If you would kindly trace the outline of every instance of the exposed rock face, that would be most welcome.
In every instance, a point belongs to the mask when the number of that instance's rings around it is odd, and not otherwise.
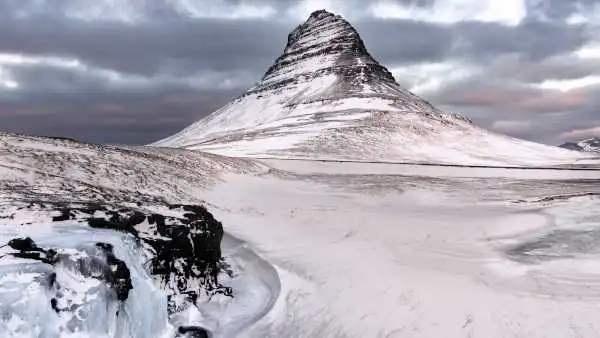
[[[457,114],[444,112],[399,85],[390,72],[369,53],[357,31],[340,16],[322,10],[312,13],[308,19],[289,34],[284,51],[256,85],[238,98],[210,115],[168,138],[158,141],[154,145],[207,151],[224,155],[246,157],[271,157],[373,161],[501,165],[572,163],[577,155],[563,150],[531,143],[492,133],[475,126],[468,119]]]
[[[87,225],[92,228],[112,230],[133,236],[141,253],[146,251],[149,258],[146,268],[160,288],[166,291],[168,304],[167,310],[170,317],[217,294],[232,297],[232,289],[219,284],[218,275],[227,269],[222,260],[220,246],[223,235],[222,225],[203,206],[189,205],[154,205],[155,213],[144,209],[110,204],[92,203],[49,203],[31,202],[15,209],[14,213],[0,216],[0,220],[13,220],[28,214],[37,214],[38,222],[43,223],[45,218],[50,222]],[[52,295],[49,305],[57,315],[72,317],[69,330],[76,330],[83,324],[78,313],[85,312],[85,303],[80,299],[92,299],[100,297],[112,297],[121,303],[126,301],[133,287],[130,271],[126,263],[116,255],[112,244],[103,242],[67,249],[39,247],[30,237],[16,237],[0,246],[0,257],[4,256],[37,261],[50,266],[41,281]],[[183,337],[206,337],[206,331],[200,327],[179,329]],[[65,270],[79,278],[83,284],[90,285],[87,292],[78,284],[66,283]],[[113,306],[113,315],[118,316],[120,306]],[[92,282],[85,280],[96,280],[100,282],[96,288]]]
[[[306,22],[295,29],[289,34],[287,44],[283,53],[268,70],[257,86],[247,93],[264,92],[290,85],[311,81],[319,77],[330,75],[336,75],[340,86],[335,94],[341,96],[364,94],[366,87],[375,90],[368,94],[391,95],[402,93],[391,73],[370,55],[358,33],[350,24],[341,17],[322,10],[313,13]]]
[[[571,150],[586,152],[600,152],[600,138],[592,138],[574,142],[567,142],[559,146],[560,147]]]

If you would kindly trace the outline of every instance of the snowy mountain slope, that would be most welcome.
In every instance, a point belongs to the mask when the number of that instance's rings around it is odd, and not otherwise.
[[[345,159],[378,161],[502,165],[520,165],[572,163],[586,156],[489,132],[476,126],[460,115],[443,112],[400,86],[389,71],[381,65],[369,54],[356,30],[341,17],[325,11],[317,11],[303,24],[290,33],[284,52],[256,85],[243,95],[210,115],[174,135],[152,144],[156,146],[196,149],[232,156]]]
[[[77,192],[77,201],[134,201],[145,198],[150,201],[158,199],[162,201],[199,203],[195,190],[213,184],[219,180],[219,176],[227,172],[242,173],[261,170],[260,166],[248,160],[228,158],[216,155],[183,150],[125,146],[94,145],[66,140],[4,133],[0,133],[0,172],[3,184],[0,185],[0,193],[8,190],[12,194],[45,194],[54,198],[60,197],[69,200],[74,198],[72,192]]]
[[[0,133],[0,314],[0,331],[4,337],[207,337],[207,330],[215,337],[231,335],[249,325],[270,307],[277,291],[277,273],[232,238],[222,245],[223,227],[204,206],[201,192],[219,182],[225,174],[261,173],[265,167],[250,161],[191,151],[86,144],[69,140]],[[245,285],[254,288],[249,293]]]
[[[566,149],[578,151],[589,152],[600,152],[600,138],[591,138],[575,142],[567,142],[559,146]]]

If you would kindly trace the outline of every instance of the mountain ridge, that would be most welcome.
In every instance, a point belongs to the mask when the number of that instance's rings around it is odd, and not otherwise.
[[[600,137],[593,137],[595,138],[583,139],[584,140],[566,142],[558,147],[560,147],[571,150],[583,152],[600,152]]]

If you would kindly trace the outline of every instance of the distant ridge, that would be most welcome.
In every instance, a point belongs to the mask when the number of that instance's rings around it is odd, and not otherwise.
[[[595,138],[585,139],[580,141],[574,142],[567,142],[559,146],[566,149],[584,152],[596,152],[600,153],[600,138]]]

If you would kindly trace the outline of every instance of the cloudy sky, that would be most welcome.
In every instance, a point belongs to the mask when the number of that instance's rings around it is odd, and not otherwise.
[[[324,8],[342,15],[357,28],[372,55],[391,70],[401,84],[444,109],[465,114],[478,124],[502,133],[549,144],[557,144],[567,139],[600,136],[600,0],[317,0],[0,0],[0,131],[71,137],[92,142],[144,144],[172,134],[231,100],[257,81],[283,49],[290,30],[304,21],[313,10]]]

